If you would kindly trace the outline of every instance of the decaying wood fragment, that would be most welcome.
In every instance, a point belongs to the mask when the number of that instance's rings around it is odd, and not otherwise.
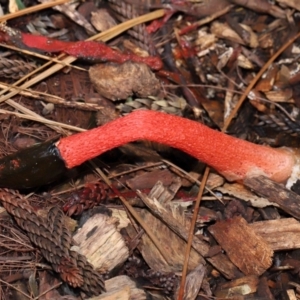
[[[256,292],[259,280],[257,276],[253,275],[249,275],[251,276],[246,276],[218,286],[216,293],[215,291],[215,295],[216,297],[225,298],[230,298],[234,296],[241,295],[248,295]]]
[[[198,17],[199,18],[210,16],[223,10],[230,6],[230,5],[229,1],[225,0],[206,0],[202,1],[195,1],[183,2],[184,4],[183,6],[179,1],[177,5],[175,0],[175,3],[170,6],[174,9],[177,9],[186,13],[190,15],[193,15]]]
[[[264,176],[260,176],[256,177],[249,177],[244,180],[244,185],[253,190],[257,194],[268,199],[270,202],[277,203],[280,208],[284,211],[298,219],[300,218],[300,196],[290,190],[289,190],[280,184],[276,183],[269,179]]]
[[[236,217],[232,219],[218,222],[208,228],[209,232],[213,235],[220,245],[226,252],[230,260],[246,275],[260,275],[270,267],[272,263],[273,252],[270,246],[264,241],[262,237],[258,236],[254,231],[242,217]]]
[[[77,245],[75,248],[78,252],[86,256],[89,262],[93,265],[95,269],[99,270],[103,273],[111,270],[116,266],[123,263],[129,257],[129,251],[122,236],[116,228],[117,219],[101,214],[96,214],[90,218],[73,237]]]
[[[112,217],[118,219],[117,229],[119,232],[122,229],[127,227],[130,223],[130,219],[129,219],[127,211],[124,210],[123,207],[121,209],[115,208],[110,208],[110,209],[112,213]]]

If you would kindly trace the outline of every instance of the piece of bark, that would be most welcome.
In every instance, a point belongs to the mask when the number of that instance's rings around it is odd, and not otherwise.
[[[146,196],[141,196],[142,193],[139,193],[140,197],[142,198],[144,202],[150,209],[154,215],[159,217],[159,219],[163,220],[163,222],[167,224],[167,226],[181,238],[185,241],[187,241],[188,237],[188,228],[182,225],[182,223],[177,220],[173,217],[171,212],[167,210],[158,204],[150,204],[149,198]],[[201,256],[206,255],[208,252],[209,248],[208,244],[202,241],[196,237],[194,237],[192,243],[192,248],[196,250]]]
[[[94,216],[90,217],[84,225],[78,231],[73,237],[78,246],[74,247],[73,249],[85,256],[92,265],[101,273],[105,273],[112,270],[115,267],[122,264],[129,256],[129,251],[122,236],[116,228],[117,218],[112,218],[102,214],[95,214]]]
[[[247,177],[244,181],[244,185],[251,189],[257,194],[268,199],[270,202],[277,203],[282,210],[298,219],[300,218],[300,196],[293,192],[289,190],[280,184],[274,182],[268,178],[264,176],[258,176],[256,177]]]
[[[236,295],[248,295],[256,292],[259,281],[258,277],[254,275],[250,275],[252,276],[246,276],[232,281],[227,283],[222,284],[218,286],[214,296],[222,298],[230,298]]]
[[[272,249],[274,251],[286,250],[299,249],[300,247],[300,242],[299,238],[300,232],[300,222],[299,222],[293,218],[286,218],[282,219],[263,221],[259,221],[248,225],[255,231],[256,234],[261,236],[264,240]]]
[[[260,275],[266,271],[271,266],[273,253],[271,247],[264,241],[262,237],[258,236],[248,223],[242,217],[236,217],[232,219],[218,222],[208,228],[209,232],[213,235],[220,245],[226,252],[230,260],[246,275]]]

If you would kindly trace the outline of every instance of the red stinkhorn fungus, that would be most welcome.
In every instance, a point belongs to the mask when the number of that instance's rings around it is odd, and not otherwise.
[[[90,41],[85,41],[67,42],[49,38],[43,36],[39,36],[21,32],[21,31],[8,27],[4,24],[0,24],[0,42],[4,42],[16,46],[21,49],[29,50],[35,52],[47,52],[52,53],[63,52],[69,55],[94,62],[105,62],[109,61],[119,63],[130,61],[144,63],[154,70],[158,70],[162,68],[163,65],[161,59],[157,56],[142,57],[131,53],[123,53],[111,48],[102,42]]]
[[[36,180],[31,180],[29,173],[33,173],[37,169],[44,169],[52,165],[56,167],[60,165],[57,161],[59,157],[67,168],[72,168],[111,149],[136,140],[147,140],[165,144],[183,151],[198,159],[212,167],[230,181],[242,181],[247,176],[264,175],[278,182],[286,182],[291,175],[297,159],[294,151],[285,148],[275,149],[265,146],[258,145],[226,135],[196,122],[183,118],[158,112],[139,110],[100,127],[60,139],[55,145],[44,147],[39,158],[38,147],[31,153],[35,153],[31,166],[26,166],[29,172],[23,185],[17,188],[25,188],[36,184]],[[13,184],[20,165],[23,168],[23,154],[18,154],[0,161],[0,186],[5,182],[8,188],[10,176]],[[39,161],[47,162],[47,166],[39,166]],[[50,158],[45,158],[48,150]],[[8,165],[11,172],[6,171]],[[28,155],[30,150],[26,149]],[[56,164],[49,163],[51,161]],[[47,177],[45,174],[45,182]]]

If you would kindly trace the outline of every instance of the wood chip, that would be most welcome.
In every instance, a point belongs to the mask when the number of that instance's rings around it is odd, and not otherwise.
[[[73,237],[75,241],[78,245],[75,250],[86,256],[89,262],[102,273],[108,272],[118,265],[122,265],[129,256],[129,251],[121,234],[116,229],[116,219],[100,214],[96,214],[90,218],[83,226]]]
[[[292,218],[288,218],[284,219],[273,220],[257,222],[248,225],[254,230],[256,234],[261,236],[268,245],[275,251],[285,250],[300,249],[300,242],[299,238],[300,230],[300,222]]]
[[[237,217],[230,220],[222,221],[216,223],[208,228],[210,233],[215,237],[219,244],[226,252],[230,260],[246,275],[260,275],[266,271],[271,266],[273,253],[271,247],[264,241],[262,237],[258,236],[255,232],[242,217]]]
[[[251,206],[259,208],[263,208],[269,206],[279,206],[275,203],[271,203],[268,199],[261,197],[259,197],[247,189],[242,185],[238,183],[227,184],[227,183],[222,186],[223,187],[218,187],[217,190],[218,191],[222,193],[231,195],[241,200],[243,200],[251,203]]]
[[[300,196],[293,192],[289,190],[280,184],[276,183],[269,179],[264,176],[260,176],[256,177],[249,177],[244,180],[244,185],[253,190],[259,195],[266,198],[271,202],[277,203],[280,208],[292,216],[299,219],[300,217]]]

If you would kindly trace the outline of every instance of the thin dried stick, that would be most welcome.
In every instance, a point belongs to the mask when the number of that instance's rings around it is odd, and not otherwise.
[[[208,176],[209,176],[210,169],[208,166],[205,170],[198,194],[196,200],[194,211],[191,222],[188,240],[185,250],[185,257],[183,267],[182,276],[180,284],[180,287],[178,295],[178,299],[181,300],[184,298],[184,294],[186,279],[188,268],[188,260],[189,262],[191,248],[194,234],[194,230],[196,223],[199,211],[201,201],[204,190]]]
[[[32,300],[39,300],[39,299],[50,291],[56,289],[64,283],[60,282],[50,287],[44,291],[36,297]]]
[[[101,106],[95,103],[88,103],[78,102],[66,101],[65,99],[58,96],[43,92],[41,92],[29,89],[23,89],[20,87],[16,87],[6,83],[0,83],[0,88],[5,89],[9,87],[10,87],[11,90],[18,90],[20,94],[29,97],[50,103],[56,104],[67,107],[76,108],[87,110],[91,110],[96,111],[104,108]]]
[[[86,71],[87,73],[87,70],[83,68],[69,64],[63,64],[63,62],[56,58],[47,56],[48,55],[43,55],[38,53],[23,49],[18,48],[14,46],[0,43],[1,47],[2,47],[19,52],[32,56],[40,58],[50,62],[55,62],[53,63],[61,64],[65,67],[69,67],[82,71]]]
[[[1,283],[8,286],[9,287],[17,291],[27,298],[30,299],[32,299],[31,296],[25,293],[20,289],[16,287],[16,286],[9,283],[5,281],[0,279],[0,283]]]
[[[58,122],[49,120],[42,117],[39,117],[38,113],[37,116],[34,116],[30,114],[20,113],[17,112],[0,109],[0,113],[4,114],[17,116],[17,117],[29,120],[40,122],[52,127],[53,126],[60,128],[63,128],[69,130],[80,132],[83,132],[87,130],[74,126]]]

